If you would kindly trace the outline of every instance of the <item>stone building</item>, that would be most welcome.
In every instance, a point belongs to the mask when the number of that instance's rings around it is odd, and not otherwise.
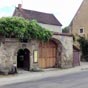
[[[71,33],[75,36],[79,35],[82,36],[86,36],[87,38],[88,34],[88,0],[83,0],[83,1],[78,10],[74,17],[69,26],[70,28],[70,33]]]
[[[14,67],[23,69],[28,71],[31,70],[36,69],[36,70],[40,69],[49,68],[68,68],[72,67],[73,61],[73,40],[72,35],[68,34],[62,34],[61,23],[57,20],[53,14],[46,13],[29,10],[26,10],[22,8],[20,3],[19,5],[15,10],[13,16],[20,16],[30,20],[34,19],[38,21],[39,25],[48,29],[54,32],[54,34],[51,39],[47,42],[45,43],[35,40],[31,40],[27,42],[20,42],[19,40],[11,38],[4,38],[6,39],[1,38],[0,47],[0,71],[3,72],[10,72],[14,71]]]

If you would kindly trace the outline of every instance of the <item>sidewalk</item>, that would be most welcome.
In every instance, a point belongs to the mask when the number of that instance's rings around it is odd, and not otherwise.
[[[44,70],[44,72],[30,72],[24,71],[23,74],[20,70],[19,74],[14,75],[10,76],[1,77],[0,80],[0,86],[10,84],[24,82],[29,81],[33,81],[45,78],[50,77],[60,76],[72,73],[81,72],[87,70],[88,70],[88,63],[81,63],[81,66],[73,67],[75,68],[65,69],[52,69]]]

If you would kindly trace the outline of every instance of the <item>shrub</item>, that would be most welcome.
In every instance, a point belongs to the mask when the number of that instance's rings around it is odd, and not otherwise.
[[[82,59],[86,59],[84,60],[88,61],[88,39],[84,37],[82,37],[80,36],[78,40],[79,44],[80,44],[80,48],[82,53]]]

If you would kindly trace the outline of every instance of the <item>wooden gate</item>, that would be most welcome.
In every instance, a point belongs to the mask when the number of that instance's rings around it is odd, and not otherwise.
[[[55,67],[56,61],[57,49],[57,45],[52,41],[50,41],[46,43],[41,42],[39,45],[39,56],[38,63],[40,68],[48,68]]]
[[[80,50],[75,46],[73,46],[73,66],[79,66],[80,64]]]

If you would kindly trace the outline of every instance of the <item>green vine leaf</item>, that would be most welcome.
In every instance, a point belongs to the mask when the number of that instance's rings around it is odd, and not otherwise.
[[[27,40],[34,39],[44,41],[48,41],[52,36],[52,32],[51,32],[44,28],[40,26],[36,20],[27,20],[23,18],[19,17],[2,17],[4,18],[0,18],[0,33],[7,38],[12,38],[13,37],[17,38],[21,40]]]

